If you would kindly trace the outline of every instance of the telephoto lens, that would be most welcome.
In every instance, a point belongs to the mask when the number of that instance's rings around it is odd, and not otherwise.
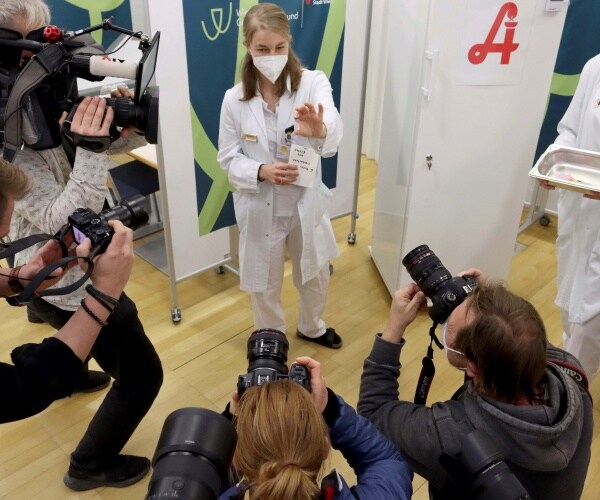
[[[462,303],[467,296],[472,292],[477,283],[476,278],[469,276],[462,276],[452,277],[451,273],[444,267],[440,260],[427,245],[420,245],[411,251],[403,258],[402,263],[411,277],[425,295],[431,299],[432,305],[429,310],[429,315],[436,323],[440,324],[444,322],[455,308]]]
[[[208,409],[198,408],[182,408],[171,413],[165,420],[152,462],[154,470],[148,486],[147,500],[174,498],[185,500],[215,500],[218,496],[221,488],[227,477],[237,442],[237,435],[232,423],[225,417]]]
[[[134,196],[124,199],[117,205],[98,214],[86,208],[77,209],[68,219],[69,226],[72,228],[72,232],[75,242],[79,245],[87,236],[92,244],[92,253],[94,256],[104,252],[110,243],[114,232],[112,228],[107,224],[107,220],[119,220],[127,227],[135,229],[148,221],[148,214],[145,210],[145,198],[141,195],[134,195]]]
[[[247,358],[249,362],[248,370],[252,371],[258,368],[270,368],[282,373],[287,373],[287,357],[289,348],[289,344],[284,334],[278,330],[262,329],[252,333],[247,342]]]
[[[119,220],[127,227],[134,230],[148,222],[149,216],[145,209],[146,203],[146,199],[143,195],[137,194],[121,200],[118,204],[111,208],[102,211],[99,215],[103,221],[114,220]]]
[[[452,278],[451,274],[443,265],[440,260],[430,248],[426,245],[420,245],[407,254],[403,259],[402,263],[412,278],[427,297],[432,297],[444,282]]]
[[[249,362],[247,374],[239,376],[238,380],[237,389],[238,395],[241,397],[244,391],[249,387],[280,379],[288,374],[287,359],[289,344],[285,335],[280,331],[272,329],[261,329],[253,332],[250,336],[247,342],[247,358]]]
[[[457,485],[465,490],[466,498],[486,500],[527,500],[531,498],[527,491],[503,459],[502,454],[494,441],[482,430],[476,429],[462,437],[462,451],[457,457],[443,456],[441,462]]]
[[[239,398],[250,387],[264,384],[272,381],[288,379],[298,383],[310,392],[310,373],[305,366],[293,363],[288,373],[287,359],[289,344],[284,333],[278,330],[270,329],[261,329],[253,332],[250,336],[247,343],[247,358],[249,362],[248,373],[238,377],[237,390]]]

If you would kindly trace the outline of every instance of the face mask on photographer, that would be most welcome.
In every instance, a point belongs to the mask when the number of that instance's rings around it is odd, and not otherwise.
[[[448,346],[446,338],[447,331],[448,325],[448,321],[447,321],[442,324],[441,339],[443,345],[446,352],[446,356],[448,357],[448,351],[452,352],[461,356],[464,356],[464,353],[454,349]],[[467,369],[466,368],[456,367],[463,370]]]
[[[288,55],[286,54],[281,55],[255,56],[251,54],[254,65],[262,75],[266,77],[270,82],[274,84],[280,76],[288,61]]]

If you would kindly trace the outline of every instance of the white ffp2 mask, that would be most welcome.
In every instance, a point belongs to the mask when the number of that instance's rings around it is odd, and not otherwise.
[[[252,56],[254,66],[273,84],[276,82],[286,65],[288,60],[287,54],[283,55],[263,56]]]
[[[450,351],[462,356],[465,354],[461,352],[452,348],[447,346],[446,336],[448,324],[447,321],[442,324],[441,338],[442,336],[442,343],[446,351]]]

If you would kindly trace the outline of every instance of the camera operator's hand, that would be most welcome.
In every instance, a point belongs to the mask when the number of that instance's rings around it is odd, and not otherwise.
[[[236,390],[232,394],[232,396],[229,407],[229,411],[232,415],[236,416],[238,412],[239,404],[239,396]]]
[[[382,334],[382,339],[394,343],[400,343],[406,328],[415,318],[420,308],[426,304],[426,299],[424,294],[414,282],[407,286],[398,290],[394,294],[393,299],[388,319],[388,323]]]
[[[120,221],[110,219],[107,223],[114,231],[111,241],[104,253],[101,254],[94,259],[94,268],[91,277],[92,282],[95,288],[112,297],[118,298],[123,290],[129,278],[133,264],[133,234],[132,230],[124,226]],[[76,248],[78,257],[87,257],[92,250],[91,241],[87,238]],[[82,260],[81,265],[82,269],[87,270],[87,263]]]
[[[297,166],[287,163],[274,163],[272,164],[264,164],[260,167],[258,175],[260,180],[267,180],[273,184],[284,185],[290,184],[296,181],[299,176]]]
[[[111,91],[111,98],[125,98],[134,99],[135,95],[129,88],[124,85],[120,85]],[[127,138],[131,131],[137,131],[136,127],[126,127],[121,130],[120,135],[123,139]]]
[[[118,85],[117,88],[112,90],[111,93],[111,97],[114,98],[122,98],[124,97],[132,99],[134,98],[134,94],[129,88],[124,85]]]
[[[476,268],[470,268],[468,269],[463,271],[458,274],[460,276],[470,276],[475,278],[477,282],[478,285],[483,284],[485,281],[485,277],[482,271]]]
[[[546,180],[544,179],[538,179],[538,184],[543,188],[547,190],[555,190],[555,186],[551,184]]]
[[[600,200],[600,193],[593,191],[595,192],[590,192],[583,194],[583,198],[584,197],[589,199]]]
[[[88,97],[84,98],[78,106],[71,123],[71,132],[88,137],[104,137],[109,136],[109,131],[114,115],[112,107],[107,106],[105,98],[97,97]]]
[[[310,375],[310,383],[311,395],[314,403],[321,413],[324,411],[328,401],[328,394],[324,378],[323,378],[319,362],[309,357],[304,356],[296,358],[295,362],[306,367],[309,371]]]
[[[31,280],[44,268],[50,264],[63,257],[62,247],[58,242],[51,240],[39,249],[32,257],[29,262],[21,267],[17,275],[19,279],[26,280]],[[55,269],[40,285],[37,289],[39,291],[43,290],[57,283],[67,270],[76,265],[76,261],[74,260],[66,264],[64,268]],[[28,283],[21,283],[25,286]]]

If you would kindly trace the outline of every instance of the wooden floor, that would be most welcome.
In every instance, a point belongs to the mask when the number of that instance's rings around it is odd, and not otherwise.
[[[235,386],[238,374],[246,373],[246,340],[253,327],[248,295],[240,292],[238,278],[230,272],[220,275],[210,271],[177,285],[183,320],[178,325],[171,322],[168,278],[138,257],[127,291],[137,304],[142,321],[163,362],[165,381],[157,400],[125,448],[124,453],[152,456],[164,419],[175,409],[191,406],[222,410]],[[333,221],[341,256],[335,260],[325,321],[343,335],[344,348],[334,351],[300,341],[295,336],[297,294],[292,286],[289,265],[286,270],[283,298],[290,336],[290,360],[299,355],[310,355],[321,361],[328,384],[352,404],[356,405],[362,363],[371,346],[374,334],[385,325],[390,297],[370,257],[369,250],[373,214],[376,164],[365,159],[362,163],[356,245],[346,244],[351,221],[346,217]],[[41,414],[24,421],[0,426],[0,499],[142,499],[149,479],[122,490],[107,488],[76,494],[63,486],[62,477],[68,466],[68,457],[104,396],[104,392],[77,396],[57,402]],[[532,301],[545,319],[551,341],[559,345],[561,331],[558,312],[553,303],[555,292],[555,221],[548,227],[534,225],[518,238],[524,249],[515,254],[508,282],[512,289]],[[11,348],[26,342],[38,341],[52,333],[48,326],[27,324],[24,310],[3,305],[0,344],[0,360],[8,362]],[[408,344],[403,352],[402,392],[408,400],[412,398],[427,340],[428,317],[423,313],[407,333]],[[436,352],[437,373],[428,401],[448,399],[461,381],[461,373],[449,367],[441,351]],[[600,488],[599,438],[596,430],[584,499],[596,499]],[[421,477],[414,477],[415,499],[428,499],[426,483]],[[339,455],[334,455],[330,464],[339,468],[348,480],[352,480],[352,474]],[[600,401],[600,381],[596,378],[591,388],[595,402]],[[599,416],[597,405],[594,411],[596,422]]]

